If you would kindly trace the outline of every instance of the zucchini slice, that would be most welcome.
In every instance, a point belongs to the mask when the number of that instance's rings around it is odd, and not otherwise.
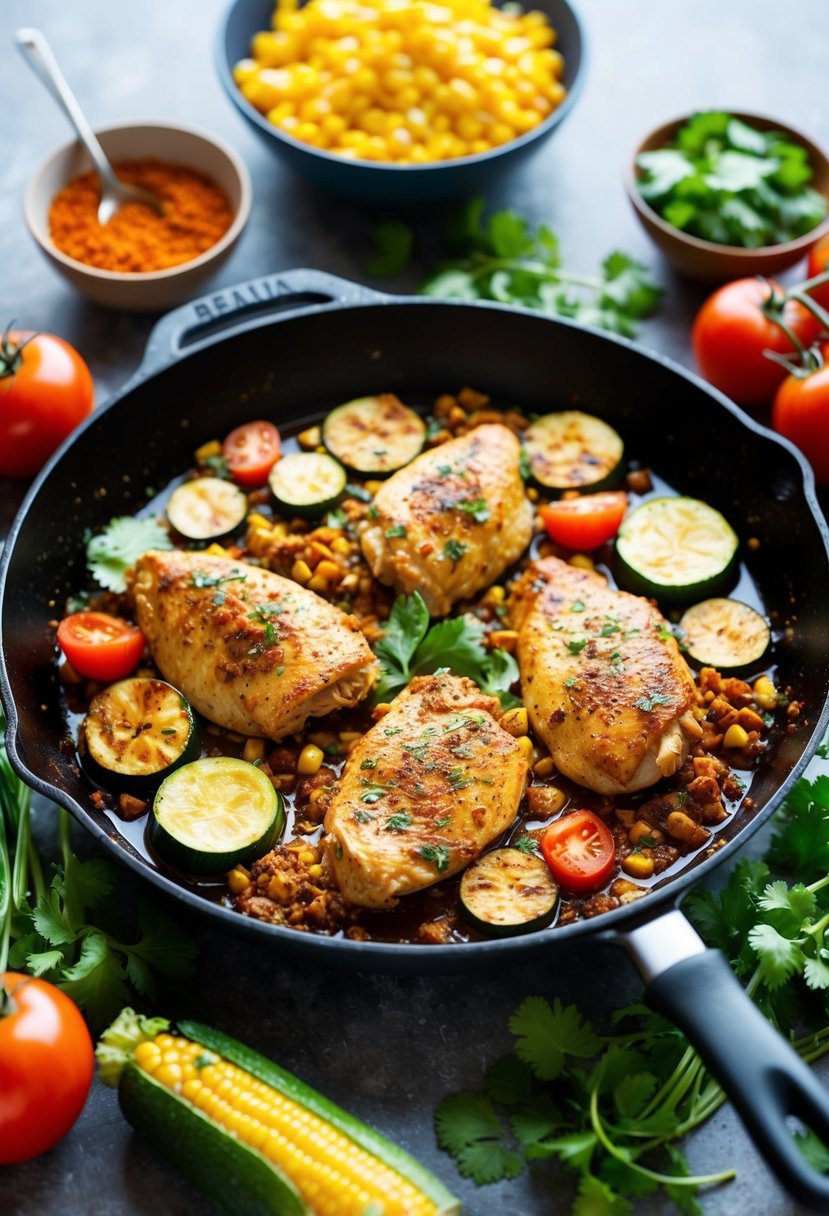
[[[269,851],[282,831],[286,819],[282,797],[259,767],[240,759],[225,757],[205,757],[179,768],[163,782],[155,796],[149,838],[158,853],[178,869],[193,874],[222,874],[237,864],[249,862]]]
[[[723,588],[735,569],[738,544],[737,535],[722,515],[708,504],[694,498],[678,496],[649,499],[630,513],[621,525],[616,541],[617,570],[620,582],[630,590],[658,599],[669,601],[686,601],[703,597]]]
[[[683,643],[689,657],[701,665],[712,666],[720,670],[734,670],[747,668],[758,662],[765,654],[771,642],[770,628],[763,616],[750,606],[730,598],[712,598],[697,604],[687,610],[680,621],[680,628],[684,634]]]
[[[201,477],[183,483],[174,490],[169,499],[166,510],[167,518],[174,529],[182,536],[190,540],[216,540],[234,531],[247,516],[248,502],[246,493],[233,483],[218,477]]]
[[[352,471],[361,475],[377,477],[389,474],[411,462],[422,450],[426,435],[426,427],[422,417],[403,404],[394,394],[386,393],[376,396],[356,399],[332,410],[323,423],[322,440],[328,451]]]
[[[200,734],[193,710],[182,694],[170,684],[155,678],[133,677],[111,685],[95,697],[81,726],[79,745],[85,768],[93,778],[106,788],[115,788],[138,795],[147,794],[177,768],[198,758],[200,750]]]
[[[523,438],[532,477],[543,487],[557,491],[588,489],[597,490],[611,486],[621,472],[624,453],[623,441],[615,430],[597,417],[576,410],[567,410],[542,416],[530,425]]]
[[[270,489],[279,507],[285,512],[300,516],[318,516],[335,507],[344,492],[347,481],[346,471],[340,463],[329,454],[313,452],[298,452],[286,455],[272,467],[269,477]]]
[[[490,936],[511,936],[546,927],[553,921],[559,903],[559,887],[542,857],[506,847],[491,851],[469,866],[463,875],[460,886],[460,900],[465,916],[476,929]]]

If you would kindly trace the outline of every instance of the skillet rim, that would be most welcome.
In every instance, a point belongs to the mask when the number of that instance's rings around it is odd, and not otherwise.
[[[140,857],[124,849],[71,795],[30,771],[17,750],[21,731],[2,644],[2,625],[7,575],[18,537],[32,506],[66,454],[103,414],[122,403],[139,385],[235,336],[307,316],[390,306],[483,309],[583,332],[587,329],[565,318],[543,316],[536,311],[485,301],[439,300],[423,297],[380,293],[331,276],[324,277],[360,294],[238,320],[228,317],[228,328],[160,356],[146,357],[138,370],[67,439],[33,481],[10,528],[0,558],[0,698],[7,717],[6,750],[14,772],[35,791],[66,809],[105,851],[164,894],[217,926],[261,942],[273,942],[286,957],[304,956],[321,965],[374,972],[434,974],[473,969],[503,957],[518,964],[558,942],[564,944],[591,934],[607,940],[655,918],[677,904],[684,894],[735,853],[772,816],[811,761],[829,726],[829,695],[825,700],[800,757],[764,806],[710,857],[684,870],[642,899],[587,919],[517,937],[441,945],[358,941],[307,933],[249,918],[180,885]],[[798,489],[821,538],[829,572],[829,528],[817,500],[812,470],[802,453],[794,445],[745,413],[724,394],[666,355],[645,349],[627,338],[590,328],[589,333],[598,340],[617,345],[634,357],[655,363],[702,391],[762,442],[774,444],[793,457],[802,477]],[[318,271],[281,272],[281,277],[296,281],[298,291],[303,273],[313,280]],[[148,338],[147,351],[153,350],[154,330]]]

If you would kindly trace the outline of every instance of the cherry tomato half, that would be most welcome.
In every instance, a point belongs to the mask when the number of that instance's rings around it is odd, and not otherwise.
[[[590,810],[578,810],[562,817],[547,828],[541,841],[542,852],[553,875],[563,889],[574,894],[583,894],[597,889],[603,885],[612,874],[615,863],[615,845],[611,832],[600,818]]]
[[[260,420],[247,423],[236,428],[230,432],[224,441],[222,451],[233,479],[242,486],[257,487],[265,485],[269,472],[281,455],[280,433],[272,423]]]
[[[25,1161],[47,1150],[66,1134],[79,1116],[90,1088],[94,1067],[93,1044],[81,1014],[68,996],[46,981],[8,971],[0,977],[0,1166]]]
[[[762,354],[766,350],[788,355],[796,353],[784,330],[765,314],[761,306],[769,297],[771,290],[782,292],[778,284],[760,279],[741,279],[727,284],[716,291],[704,302],[694,321],[691,337],[694,356],[701,373],[707,380],[743,407],[760,407],[770,403],[777,388],[787,375],[786,369]],[[813,342],[819,331],[819,323],[808,310],[795,301],[786,301],[782,316],[784,323],[806,348]]]
[[[627,509],[627,496],[624,491],[613,492],[604,492],[555,501],[540,507],[540,513],[548,536],[556,543],[575,550],[592,550],[603,544],[616,534]]]
[[[818,484],[829,485],[829,346],[823,352],[828,364],[807,376],[790,375],[783,382],[775,395],[772,412],[772,424],[775,430],[799,447],[811,464]]]
[[[118,680],[129,674],[141,659],[145,644],[144,636],[139,628],[117,617],[101,612],[81,611],[65,617],[58,626],[57,633],[58,644],[71,665],[80,675],[102,682]]]
[[[43,333],[11,332],[0,339],[0,476],[27,477],[34,475],[79,422],[91,412],[94,402],[94,386],[89,368],[77,352],[59,337]]]
[[[807,276],[810,279],[826,272],[829,268],[829,236],[825,236],[814,246],[810,252],[808,261]],[[827,282],[811,290],[808,294],[825,309],[829,309],[829,280]]]

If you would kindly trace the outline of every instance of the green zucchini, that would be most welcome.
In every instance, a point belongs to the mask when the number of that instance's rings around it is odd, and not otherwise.
[[[171,685],[157,678],[134,677],[112,684],[93,698],[79,733],[79,748],[85,769],[100,785],[141,796],[147,795],[180,766],[196,760],[200,753],[200,732],[193,710],[184,696]]]
[[[267,853],[282,832],[285,820],[283,799],[264,772],[256,765],[231,757],[205,757],[179,768],[163,782],[155,796],[149,838],[159,854],[178,869],[193,874],[224,874],[237,864],[245,864]]]
[[[298,452],[286,455],[272,467],[269,477],[270,489],[278,505],[284,513],[302,516],[315,517],[335,508],[345,490],[347,479],[346,471],[338,461],[328,454],[315,452]]]
[[[426,435],[426,427],[422,417],[403,404],[394,394],[387,393],[376,396],[356,399],[332,410],[323,422],[322,441],[329,452],[354,473],[370,477],[382,477],[410,463],[422,450]]]
[[[724,589],[734,572],[737,562],[738,537],[721,513],[700,500],[688,497],[652,497],[626,516],[616,538],[616,569],[619,582],[629,590],[664,601],[679,602],[698,599]]]
[[[248,509],[248,501],[246,493],[232,482],[218,477],[200,477],[182,483],[172,493],[166,507],[167,518],[174,529],[186,539],[200,541],[217,540],[233,532],[245,519]]]
[[[559,904],[559,889],[545,861],[537,855],[506,847],[493,850],[472,863],[463,874],[460,886],[460,903],[465,916],[476,929],[490,936],[511,936],[543,928],[552,923]]]
[[[218,1210],[228,1216],[311,1216],[318,1208],[362,1216],[381,1211],[393,1216],[456,1216],[461,1206],[446,1187],[409,1154],[266,1058],[233,1039],[198,1023],[182,1022],[174,1033],[165,1018],[144,1018],[126,1008],[102,1037],[96,1052],[102,1082],[118,1089],[121,1106],[127,1120],[209,1197]],[[232,1126],[235,1113],[249,1111],[248,1122]],[[349,1182],[364,1191],[362,1197],[344,1189]]]
[[[594,491],[606,488],[617,481],[623,468],[624,448],[622,439],[614,429],[597,417],[575,410],[566,410],[542,416],[532,423],[524,435],[523,442],[532,477],[544,488],[560,492],[587,489]]]
[[[750,606],[730,598],[712,598],[696,604],[687,610],[680,621],[683,647],[690,658],[700,664],[714,667],[722,671],[744,670],[759,662],[767,651],[771,641],[770,628],[763,616]]]

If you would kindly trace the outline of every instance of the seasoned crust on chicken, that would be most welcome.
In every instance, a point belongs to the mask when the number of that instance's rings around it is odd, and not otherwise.
[[[495,424],[482,426],[420,455],[381,486],[373,501],[374,517],[361,536],[363,552],[376,577],[404,594],[419,590],[432,616],[446,615],[456,601],[469,597],[494,581],[524,551],[532,535],[533,514],[520,473],[518,439],[505,426]]]
[[[200,714],[230,730],[277,740],[301,729],[307,719],[358,704],[369,692],[375,679],[376,661],[354,618],[293,581],[241,561],[200,552],[150,551],[138,559],[132,581],[138,621],[161,674],[182,692]]]
[[[697,701],[697,691],[690,672],[662,616],[647,599],[611,589],[599,574],[575,568],[552,556],[532,564],[515,587],[510,605],[512,625],[519,630],[517,649],[523,697],[535,734],[547,745],[558,769],[577,783],[604,794],[628,793],[645,788],[678,770],[687,755],[689,737],[700,732],[689,712]]]
[[[429,886],[461,870],[509,826],[516,814],[527,780],[527,758],[514,740],[496,721],[501,712],[497,699],[482,693],[470,679],[446,675],[417,677],[393,702],[390,710],[352,749],[325,817],[325,842],[340,890],[350,903],[377,908],[393,906],[399,897]]]

